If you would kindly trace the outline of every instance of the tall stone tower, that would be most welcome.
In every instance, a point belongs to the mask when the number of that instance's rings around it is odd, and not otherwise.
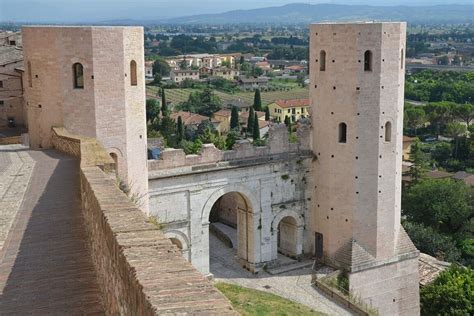
[[[313,131],[312,147],[317,159],[315,163],[312,227],[315,237],[315,253],[319,258],[348,272],[351,290],[380,311],[382,315],[406,314],[411,315],[419,313],[417,256],[418,252],[400,225],[402,141],[404,92],[404,57],[406,37],[406,23],[325,23],[311,25],[310,48],[311,99]]]
[[[96,137],[117,163],[119,176],[140,199],[140,207],[146,212],[148,207],[148,187],[147,170],[145,100],[143,27],[79,27],[29,26],[22,29],[24,48],[25,78],[24,83],[31,148],[51,148],[51,126],[63,126],[71,133],[83,136]]]

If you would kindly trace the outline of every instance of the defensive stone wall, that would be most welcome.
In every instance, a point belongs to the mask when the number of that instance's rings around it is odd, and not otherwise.
[[[238,141],[234,146],[233,150],[225,151],[218,150],[213,144],[204,144],[199,155],[186,155],[184,150],[168,148],[163,151],[159,160],[149,160],[148,165],[149,171],[160,170],[189,166],[203,165],[215,163],[223,161],[231,161],[242,160],[251,158],[268,157],[274,155],[302,152],[310,152],[310,127],[306,125],[299,127],[297,131],[297,142],[293,143],[289,141],[288,130],[284,124],[278,124],[272,126],[269,131],[269,136],[265,146],[257,147],[253,145],[247,140]]]
[[[53,144],[56,149],[79,158],[81,162],[81,185],[82,207],[89,238],[91,253],[99,278],[99,283],[104,297],[105,307],[109,315],[154,315],[158,314],[179,315],[224,315],[235,314],[228,300],[188,262],[183,258],[178,248],[165,237],[158,226],[150,221],[117,186],[114,177],[106,173],[114,163],[102,147],[92,138],[80,137],[70,134],[63,128],[53,128]]]

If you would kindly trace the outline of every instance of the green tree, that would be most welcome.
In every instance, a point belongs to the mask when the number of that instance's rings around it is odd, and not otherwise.
[[[264,72],[263,72],[262,68],[258,67],[253,67],[252,70],[252,76],[257,77],[262,76]]]
[[[257,113],[255,113],[254,116],[253,135],[253,139],[255,140],[259,140],[260,138],[260,133],[259,122]]]
[[[250,108],[249,114],[247,122],[247,134],[252,135],[253,133],[254,121],[255,117],[255,113],[253,108]]]
[[[237,139],[237,133],[235,130],[231,130],[227,135],[226,140],[226,149],[231,151]]]
[[[451,102],[438,102],[436,103],[431,103],[425,106],[424,108],[430,122],[434,127],[435,125],[437,135],[440,135],[441,127],[447,124],[452,121],[453,117],[453,107],[455,104]]]
[[[417,139],[415,139],[410,148],[410,152],[409,156],[411,161],[414,164],[410,168],[409,174],[411,177],[412,183],[414,184],[418,182],[422,179],[427,168],[427,156],[422,150],[420,141]]]
[[[176,133],[177,137],[177,142],[180,143],[184,138],[184,124],[183,124],[181,116],[179,116],[177,120],[177,129]]]
[[[454,158],[458,159],[459,140],[462,135],[466,134],[467,130],[466,126],[462,124],[454,122],[452,123],[447,124],[445,132],[446,135],[453,138],[454,140],[455,145],[454,152]]]
[[[465,104],[461,104],[456,106],[453,111],[455,116],[465,122],[467,127],[469,127],[472,120],[474,120],[474,104],[471,104],[467,103]]]
[[[161,97],[162,101],[161,104],[161,109],[162,117],[169,117],[169,112],[166,100],[165,91],[165,90],[163,87],[161,90]]]
[[[146,118],[147,122],[151,122],[157,118],[159,118],[160,108],[160,106],[158,100],[154,99],[147,99],[146,102]]]
[[[265,110],[265,121],[270,121],[270,111],[268,107],[266,107]]]
[[[160,58],[159,58],[155,60],[153,64],[153,73],[154,75],[158,74],[163,77],[164,76],[168,76],[171,70],[171,69],[168,63],[164,59]]]
[[[205,116],[211,116],[221,108],[221,101],[219,97],[214,94],[210,88],[206,88],[201,92],[197,91],[190,94],[187,101],[179,104],[178,108],[185,111],[189,111],[194,113],[198,113]]]
[[[405,109],[404,114],[404,120],[406,127],[414,131],[414,135],[416,135],[416,130],[421,127],[426,123],[425,111],[420,107],[407,106]]]
[[[449,179],[441,179],[437,180],[429,179],[425,179],[407,189],[402,196],[402,205],[403,213],[408,220],[429,226],[443,233],[450,234],[462,233],[467,230],[470,222],[474,215],[474,197],[472,189],[460,181],[456,181]]]
[[[450,268],[444,271],[431,283],[421,289],[420,293],[421,311],[421,315],[469,315],[474,315],[474,272],[472,269],[455,265],[452,265]]]
[[[285,114],[284,122],[286,126],[292,125],[291,124],[290,118],[286,115]]]
[[[253,107],[255,111],[261,111],[262,109],[262,104],[260,91],[258,88],[255,90],[254,99]]]
[[[235,129],[239,127],[239,115],[237,107],[233,106],[231,112],[230,128],[233,129]]]
[[[451,262],[457,262],[461,257],[461,251],[457,248],[456,241],[449,237],[438,232],[431,227],[427,227],[421,224],[410,222],[405,220],[402,224],[410,238],[419,251],[435,257],[440,260]]]

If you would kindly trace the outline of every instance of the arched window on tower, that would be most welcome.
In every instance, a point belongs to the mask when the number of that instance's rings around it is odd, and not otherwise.
[[[131,85],[133,86],[137,86],[137,64],[133,59],[130,63],[130,69]]]
[[[404,51],[402,47],[401,52],[401,61],[400,68],[403,69],[404,67]]]
[[[33,86],[32,81],[32,74],[31,63],[29,60],[27,63],[27,67],[28,83],[29,87],[32,87]]]
[[[75,63],[73,66],[74,89],[83,89],[84,87],[84,79],[83,68],[82,64],[78,63]]]
[[[372,71],[372,67],[373,59],[372,52],[369,50],[367,50],[364,54],[364,71]]]
[[[323,50],[321,50],[320,53],[320,71],[325,71],[326,67],[326,52]]]
[[[385,140],[386,142],[390,142],[391,140],[391,133],[392,135],[391,126],[391,122],[386,122],[385,127]]]
[[[346,143],[347,141],[347,127],[346,123],[343,123],[343,122],[339,124],[338,132],[339,130],[339,135],[338,140],[339,138],[339,143]]]

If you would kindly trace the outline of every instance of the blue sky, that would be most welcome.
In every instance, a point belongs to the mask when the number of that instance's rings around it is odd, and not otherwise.
[[[248,9],[282,5],[295,2],[316,4],[317,3],[353,4],[388,5],[421,5],[454,3],[465,4],[472,4],[474,0],[381,0],[377,1],[361,0],[328,0],[324,1],[314,0],[299,1],[283,0],[0,0],[0,21],[50,22],[95,22],[114,19],[154,19],[166,17],[173,17],[209,13],[217,13],[239,9]]]

